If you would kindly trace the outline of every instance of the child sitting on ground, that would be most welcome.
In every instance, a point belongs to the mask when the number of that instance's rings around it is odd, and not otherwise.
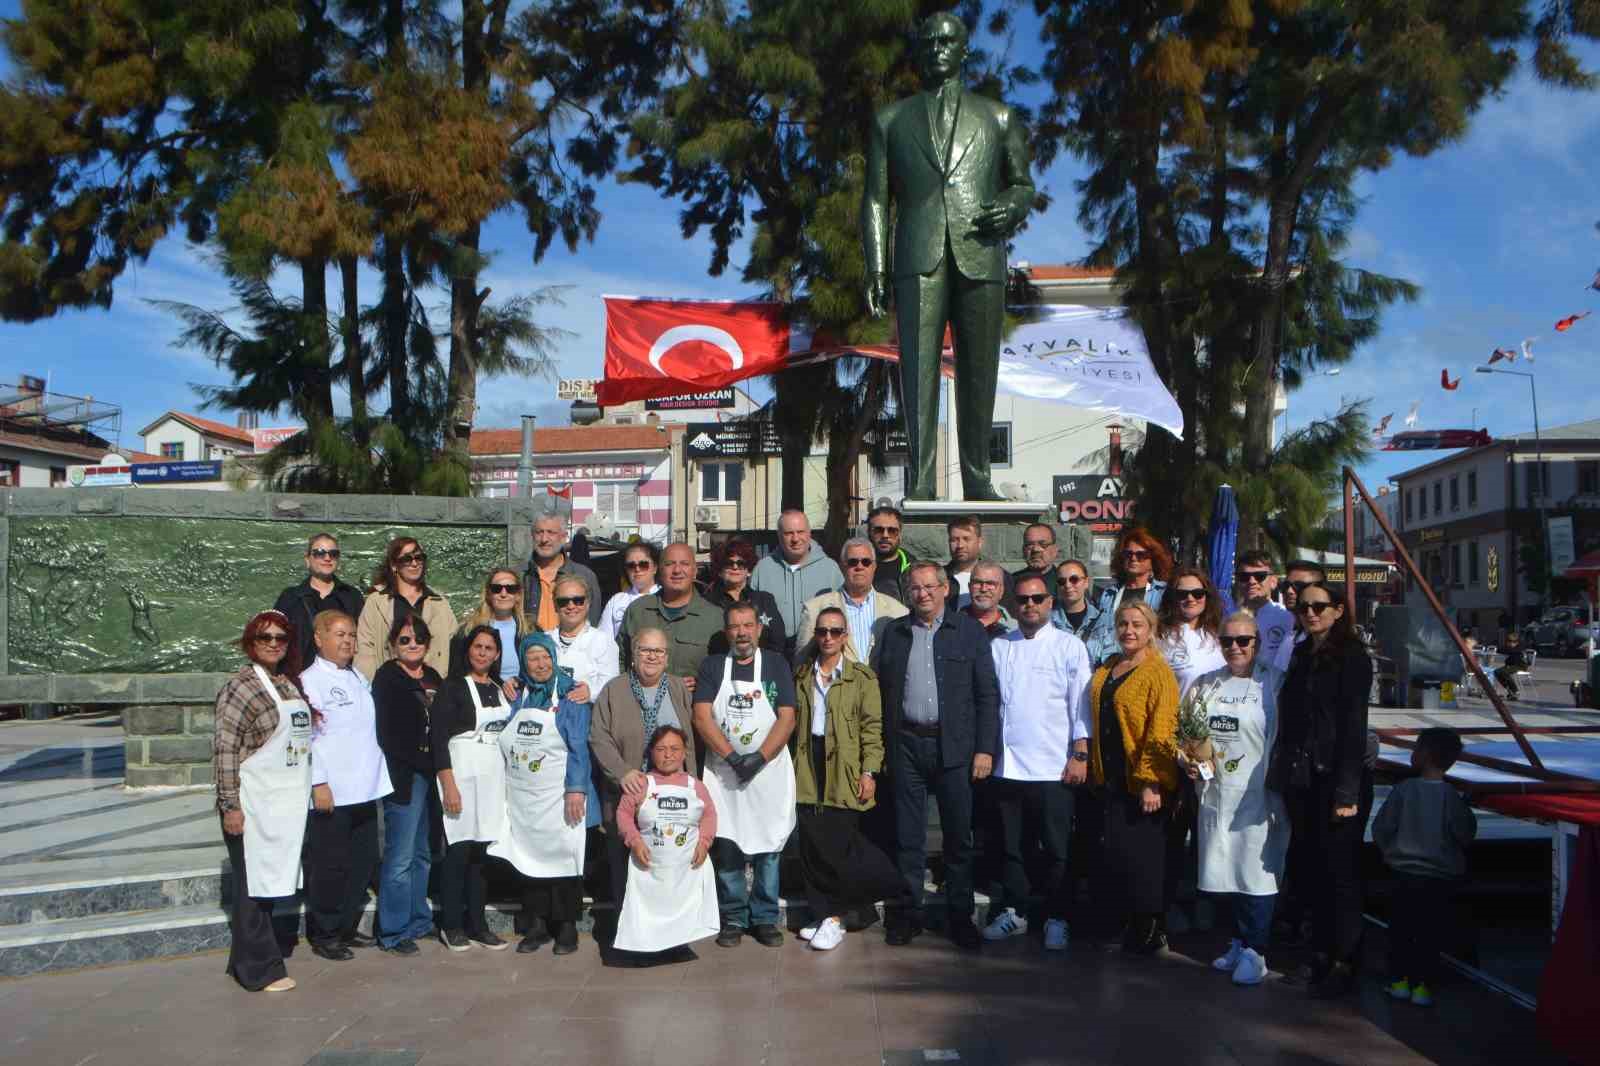
[[[1468,804],[1443,777],[1462,753],[1462,740],[1450,729],[1430,728],[1419,733],[1410,763],[1420,776],[1396,784],[1372,824],[1372,836],[1394,876],[1393,905],[1390,917],[1390,997],[1430,1007],[1442,948],[1450,927],[1453,885],[1465,875],[1467,847],[1475,837],[1476,819]]]

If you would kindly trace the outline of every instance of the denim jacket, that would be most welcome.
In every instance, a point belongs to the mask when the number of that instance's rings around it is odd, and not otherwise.
[[[1101,589],[1091,608],[1097,612],[1094,624],[1087,626],[1089,633],[1084,639],[1090,655],[1091,663],[1098,665],[1119,650],[1116,638],[1114,612],[1121,586],[1116,585]],[[1154,611],[1159,612],[1163,595],[1167,587],[1167,582],[1152,578],[1146,587],[1144,602]]]

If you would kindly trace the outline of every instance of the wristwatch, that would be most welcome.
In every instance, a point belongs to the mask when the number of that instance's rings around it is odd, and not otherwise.
[[[1083,762],[1087,762],[1089,758],[1088,753],[1083,751],[1074,751],[1069,754],[1069,756],[1072,761]]]

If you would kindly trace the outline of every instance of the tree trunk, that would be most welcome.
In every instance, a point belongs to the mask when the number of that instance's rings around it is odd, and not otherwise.
[[[478,292],[480,225],[474,223],[458,237],[456,250],[449,257],[451,299],[449,364],[447,372],[447,397],[444,439],[446,451],[458,451],[465,462],[476,408],[478,314],[487,293]],[[481,102],[479,106],[488,107],[488,71],[485,53],[484,23],[487,13],[483,0],[464,0],[462,7],[462,76],[464,89]]]
[[[342,286],[342,309],[340,328],[343,353],[342,372],[349,394],[352,421],[358,434],[364,434],[367,415],[366,389],[363,344],[361,333],[358,279],[358,259],[354,256],[343,256],[339,261]]]
[[[409,308],[403,244],[395,233],[384,234],[382,245],[383,289],[382,296],[382,313],[384,321],[385,357],[388,373],[389,395],[389,420],[404,431],[409,429],[410,409],[410,362],[408,351]]]
[[[328,323],[326,260],[320,257],[312,257],[300,261],[302,289],[303,338],[309,349],[301,369],[304,376],[299,415],[310,425],[331,419],[333,414],[332,389],[331,345],[327,327]]]

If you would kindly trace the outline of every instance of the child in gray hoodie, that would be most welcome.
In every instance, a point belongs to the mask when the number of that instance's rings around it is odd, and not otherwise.
[[[1463,749],[1460,736],[1450,729],[1430,728],[1419,733],[1410,763],[1420,776],[1396,784],[1372,824],[1372,836],[1394,876],[1393,906],[1390,917],[1390,996],[1421,1006],[1431,1006],[1439,954],[1449,930],[1454,884],[1466,874],[1466,848],[1476,836],[1476,819],[1468,804],[1444,777]]]

